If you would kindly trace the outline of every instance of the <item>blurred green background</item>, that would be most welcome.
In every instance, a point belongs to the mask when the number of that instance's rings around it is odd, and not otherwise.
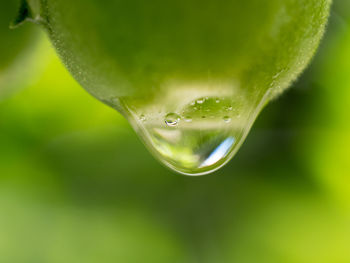
[[[336,0],[326,36],[318,53],[311,66],[293,87],[264,110],[237,156],[225,167],[212,175],[196,178],[180,176],[168,170],[155,161],[120,114],[91,97],[73,80],[61,64],[44,35],[33,33],[31,44],[35,54],[22,61],[23,69],[16,69],[16,82],[0,83],[0,90],[7,84],[13,91],[0,98],[0,263],[93,262],[211,263],[215,262],[260,263],[350,263],[350,0]]]

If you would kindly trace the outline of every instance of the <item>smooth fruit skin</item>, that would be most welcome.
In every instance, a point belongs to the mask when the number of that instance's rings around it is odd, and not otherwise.
[[[168,83],[174,81],[187,81],[226,80],[235,79],[246,92],[254,94],[260,91],[264,94],[267,89],[272,89],[271,98],[285,90],[298,76],[308,64],[314,53],[323,34],[329,13],[331,0],[203,0],[180,0],[174,1],[154,0],[148,1],[138,0],[28,0],[35,18],[44,25],[57,51],[70,71],[83,87],[100,100],[108,102],[111,97],[139,96],[145,99],[150,98]]]

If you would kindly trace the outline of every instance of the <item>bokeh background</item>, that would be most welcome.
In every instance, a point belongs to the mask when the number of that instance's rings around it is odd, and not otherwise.
[[[18,58],[9,75],[3,69],[0,77],[7,80],[0,83],[0,125],[0,263],[78,263],[112,262],[131,263],[145,262],[160,263],[313,263],[350,263],[350,0],[335,0],[327,33],[319,51],[309,68],[290,90],[273,102],[263,111],[237,156],[225,167],[212,175],[195,178],[182,176],[169,171],[152,158],[129,125],[120,114],[91,97],[72,79],[60,62],[44,35],[32,29],[28,50]]]

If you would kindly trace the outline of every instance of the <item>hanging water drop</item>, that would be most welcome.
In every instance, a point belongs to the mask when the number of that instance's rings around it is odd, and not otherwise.
[[[166,94],[160,94],[149,102],[143,100],[123,99],[121,104],[129,115],[132,124],[154,156],[167,166],[180,173],[188,175],[203,175],[217,170],[231,159],[238,150],[246,136],[252,124],[268,97],[259,95],[254,98],[247,99],[246,94],[239,89],[232,93],[232,86],[228,85],[226,90],[221,88],[220,93],[213,90],[210,94],[206,93],[206,89],[199,85],[193,87],[192,89],[185,85],[185,87],[168,88]],[[147,116],[147,122],[141,118],[133,118],[142,115]]]

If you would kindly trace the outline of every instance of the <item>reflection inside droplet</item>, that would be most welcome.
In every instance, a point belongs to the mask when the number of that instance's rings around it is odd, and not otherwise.
[[[224,157],[225,157],[231,148],[234,144],[235,140],[233,137],[229,137],[218,146],[209,156],[202,164],[201,167],[207,167],[213,165],[219,161]]]

